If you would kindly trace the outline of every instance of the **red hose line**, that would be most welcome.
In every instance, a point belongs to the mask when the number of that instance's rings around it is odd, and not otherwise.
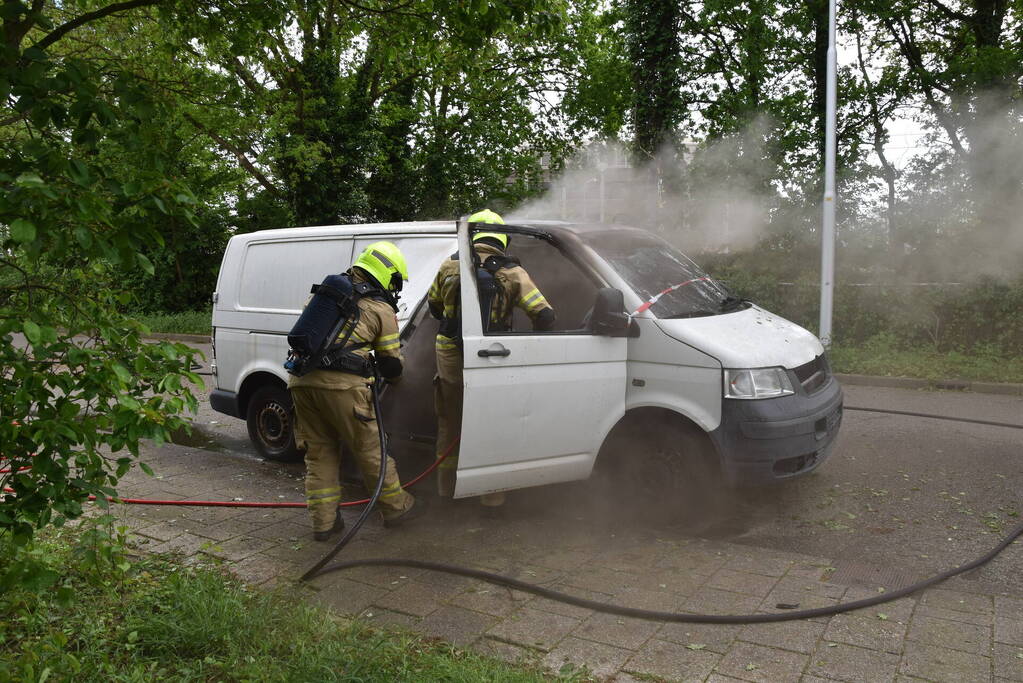
[[[287,502],[274,503],[266,502],[170,500],[117,498],[108,497],[107,502],[127,504],[209,507],[281,508],[307,508],[307,503]],[[459,442],[461,437],[457,437],[434,462],[421,473],[410,481],[402,485],[402,489],[408,489],[433,472],[448,456]],[[370,498],[340,503],[338,507],[349,507],[363,505],[369,502]],[[15,493],[14,489],[4,488],[4,493]],[[89,495],[88,501],[97,501],[97,496]]]

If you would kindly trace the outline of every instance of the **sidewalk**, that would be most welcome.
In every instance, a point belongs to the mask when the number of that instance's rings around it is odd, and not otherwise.
[[[1023,681],[1023,596],[981,592],[968,580],[957,579],[922,594],[831,618],[749,626],[670,624],[606,615],[454,575],[399,568],[363,568],[324,575],[312,581],[309,599],[340,614],[413,631],[511,661],[538,662],[556,672],[566,665],[584,666],[600,680],[761,681]],[[687,535],[684,529],[633,523],[586,508],[584,487],[564,485],[514,494],[502,519],[483,519],[471,502],[432,507],[428,515],[405,528],[386,530],[373,516],[339,558],[400,557],[448,562],[495,571],[584,597],[649,609],[725,614],[779,611],[778,604],[818,607],[867,597],[907,579],[880,566],[834,566],[830,558],[799,555]],[[311,540],[305,510],[126,506],[118,510],[142,550],[219,557],[242,579],[262,587],[294,580],[331,547]],[[302,501],[302,466],[279,466],[227,451],[216,452],[170,445],[144,453],[156,476],[133,470],[118,488],[125,497],[263,501]],[[997,561],[1020,564],[1021,549],[1012,546]],[[344,512],[350,524],[358,512]]]

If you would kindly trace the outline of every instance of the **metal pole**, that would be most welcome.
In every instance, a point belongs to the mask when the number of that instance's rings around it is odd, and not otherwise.
[[[832,338],[832,324],[833,300],[835,244],[835,198],[836,116],[837,94],[836,23],[836,0],[829,0],[829,45],[827,53],[826,109],[825,118],[825,169],[823,207],[821,255],[820,339],[825,347],[830,346]]]

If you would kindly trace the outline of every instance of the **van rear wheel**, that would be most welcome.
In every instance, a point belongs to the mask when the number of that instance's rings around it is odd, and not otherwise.
[[[286,388],[274,385],[266,385],[257,390],[248,402],[247,415],[247,426],[250,439],[259,454],[269,460],[288,462],[297,462],[303,460],[304,452],[298,448],[295,442],[294,424],[295,424],[293,403]]]

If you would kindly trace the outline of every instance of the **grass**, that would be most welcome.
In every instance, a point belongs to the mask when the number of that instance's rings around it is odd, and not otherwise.
[[[209,310],[189,312],[141,315],[138,319],[149,327],[152,332],[159,333],[188,334],[209,335],[211,331],[211,314]]]
[[[833,346],[829,352],[834,371],[839,373],[918,378],[930,380],[951,380],[1023,383],[1023,358],[1006,356],[988,351],[965,353],[956,351],[940,352],[923,348],[906,348],[894,343],[882,343],[868,342],[861,346]]]
[[[0,593],[0,680],[209,681],[503,681],[511,683],[553,680],[588,681],[585,670],[566,670],[556,675],[532,667],[512,665],[403,632],[383,630],[339,618],[301,601],[296,589],[252,590],[225,574],[216,566],[187,566],[170,557],[127,558],[123,555],[103,564],[74,562],[74,533],[66,529],[47,534],[48,540],[36,542],[35,554],[60,575],[56,587],[45,589],[12,588]],[[0,537],[0,576],[9,554]]]

